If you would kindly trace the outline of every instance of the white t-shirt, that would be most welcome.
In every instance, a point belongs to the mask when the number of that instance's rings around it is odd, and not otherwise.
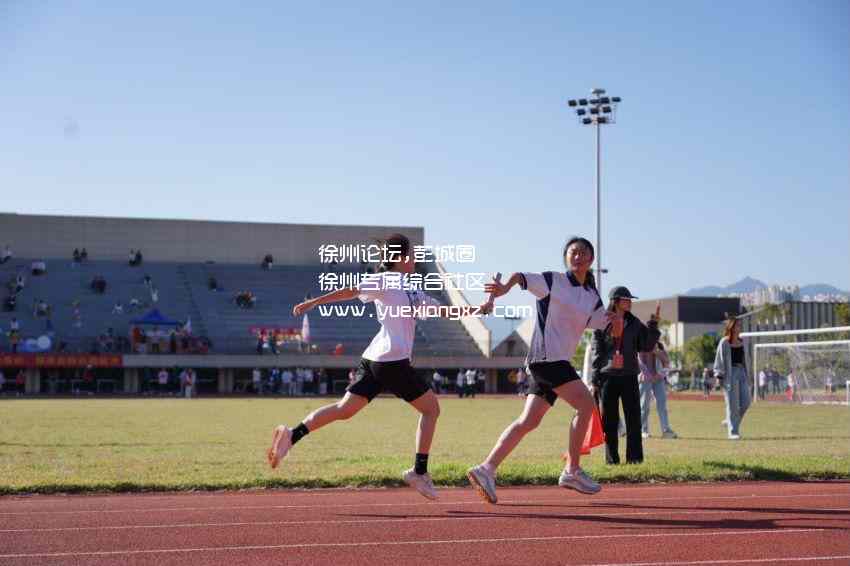
[[[253,382],[258,383],[261,381],[262,374],[261,373],[259,369],[255,369],[254,371],[253,369],[252,376]]]
[[[463,370],[459,370],[456,377],[456,385],[459,387],[463,385],[465,380],[465,374]]]
[[[765,372],[764,371],[760,371],[758,377],[758,382],[760,387],[764,387],[766,385],[767,377]]]
[[[604,329],[607,325],[606,310],[597,292],[591,288],[580,284],[570,272],[546,272],[544,273],[522,273],[521,287],[537,297],[537,317],[531,344],[526,361],[527,365],[537,362],[571,361],[585,328]],[[547,277],[551,282],[551,289],[547,282]]]
[[[293,376],[291,371],[289,370],[284,370],[281,375],[282,379],[282,382],[287,384],[292,382],[292,380]]]
[[[436,371],[435,371],[432,377],[432,379],[434,383],[438,383],[442,382],[442,377],[440,373]]]
[[[466,381],[467,385],[474,385],[476,384],[477,376],[477,371],[471,369],[466,371]]]
[[[357,288],[360,293],[358,297],[364,303],[375,302],[377,315],[381,328],[363,354],[364,359],[379,362],[397,361],[411,358],[415,334],[415,317],[420,314],[415,310],[427,307],[439,307],[441,303],[421,290],[403,290],[401,274],[392,271],[369,275],[363,278]]]
[[[163,370],[158,373],[158,383],[161,385],[165,385],[168,383],[168,379],[169,375],[167,371]]]

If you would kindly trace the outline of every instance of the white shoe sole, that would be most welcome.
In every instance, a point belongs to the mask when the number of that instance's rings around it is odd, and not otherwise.
[[[272,469],[275,469],[286,455],[291,447],[291,433],[288,433],[287,428],[281,425],[275,428],[273,435],[273,440],[272,445],[267,452],[267,459]]]
[[[427,499],[434,500],[439,499],[436,493],[432,494],[432,493],[425,492],[419,489],[414,482],[408,480],[406,474],[403,474],[402,479],[408,486]]]
[[[583,494],[590,495],[595,495],[601,491],[601,486],[595,490],[589,490],[583,486],[579,484],[567,483],[559,483],[559,487],[567,489],[571,489]]]
[[[475,490],[484,501],[491,504],[496,504],[498,500],[496,496],[491,497],[483,485],[471,470],[467,472],[467,477],[470,483]]]

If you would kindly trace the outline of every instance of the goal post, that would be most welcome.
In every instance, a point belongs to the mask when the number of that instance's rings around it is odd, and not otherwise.
[[[741,337],[752,339],[752,362],[753,400],[783,400],[787,402],[805,404],[850,404],[850,327],[841,327],[795,330],[754,332],[741,333]]]

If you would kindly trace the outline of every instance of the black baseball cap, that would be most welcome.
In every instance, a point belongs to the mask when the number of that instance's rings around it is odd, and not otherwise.
[[[632,299],[637,299],[638,297],[633,296],[630,292],[627,287],[623,286],[618,286],[611,289],[609,293],[609,299],[611,300],[623,298]]]

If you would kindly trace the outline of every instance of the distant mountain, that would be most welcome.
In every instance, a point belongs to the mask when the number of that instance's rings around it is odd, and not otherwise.
[[[745,277],[741,280],[726,287],[713,286],[709,286],[692,289],[685,292],[684,295],[689,296],[712,296],[727,295],[731,293],[748,293],[768,286],[764,283],[751,277]]]
[[[687,296],[708,296],[713,297],[732,294],[749,293],[768,286],[763,282],[750,277],[746,277],[737,282],[725,287],[715,286],[708,286],[691,289],[683,294]],[[827,284],[809,284],[811,285],[801,286],[800,291],[801,296],[814,296],[820,294],[830,294],[850,296],[848,292]]]
[[[801,287],[800,290],[801,296],[807,296],[805,295],[814,296],[820,294],[825,294],[842,295],[846,296],[850,295],[848,292],[827,284],[812,284]]]

